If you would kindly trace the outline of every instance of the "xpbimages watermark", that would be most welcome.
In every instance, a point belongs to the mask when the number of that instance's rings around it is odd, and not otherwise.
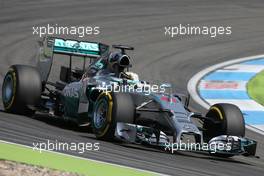
[[[168,36],[172,38],[175,37],[183,36],[188,35],[200,35],[209,36],[212,38],[218,37],[220,36],[227,35],[227,36],[232,34],[232,27],[230,26],[196,26],[188,24],[184,25],[183,24],[179,24],[175,26],[166,26],[164,27],[165,33],[164,31],[165,36]]]
[[[179,143],[165,143],[165,145],[164,150],[173,153],[177,151],[207,151],[211,153],[215,153],[218,151],[227,151],[227,152],[232,150],[232,143],[220,143],[214,142],[207,144],[209,143],[196,143],[184,142],[180,141]]]
[[[100,148],[99,143],[89,143],[81,142],[75,143],[77,142],[71,142],[69,143],[65,142],[53,141],[47,140],[47,142],[33,142],[33,150],[37,151],[41,153],[43,152],[41,151],[56,151],[60,152],[65,151],[73,151],[77,152],[81,154],[86,152],[87,151],[98,151]]]
[[[53,25],[48,24],[44,26],[33,26],[32,29],[32,34],[41,37],[48,35],[75,35],[78,37],[84,37],[87,35],[96,35],[100,34],[100,27],[98,26],[62,26],[57,24]]]
[[[98,85],[98,89],[104,92],[127,92],[140,93],[144,93],[146,95],[150,95],[152,93],[164,93],[166,90],[164,85],[148,84],[128,85],[130,84],[120,85],[114,84],[112,85],[108,84]]]

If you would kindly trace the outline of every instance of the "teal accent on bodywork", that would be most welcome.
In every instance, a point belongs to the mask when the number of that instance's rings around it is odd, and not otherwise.
[[[134,85],[140,83],[140,81],[134,80],[127,80],[128,84]]]
[[[100,60],[96,62],[95,65],[96,68],[101,69],[105,68],[105,66],[103,62],[101,61],[103,60]]]

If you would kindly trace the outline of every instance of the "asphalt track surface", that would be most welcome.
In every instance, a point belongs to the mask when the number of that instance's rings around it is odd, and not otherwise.
[[[111,44],[127,44],[135,46],[136,50],[130,53],[133,59],[134,71],[139,73],[141,78],[148,80],[162,80],[171,82],[176,85],[177,91],[186,91],[187,82],[195,73],[208,66],[224,61],[236,58],[264,53],[264,10],[264,2],[260,0],[220,0],[187,0],[183,1],[177,0],[112,0],[73,0],[0,0],[0,79],[2,85],[2,79],[9,66],[16,63],[35,65],[36,61],[37,41],[40,37],[32,35],[32,26],[38,26],[50,24],[100,26],[100,35],[84,37],[87,40],[100,41]],[[257,154],[261,159],[238,157],[230,159],[222,159],[200,154],[181,152],[173,155],[152,149],[147,149],[132,145],[123,145],[116,143],[110,143],[96,140],[93,135],[68,126],[64,127],[61,122],[47,120],[43,117],[37,119],[21,116],[8,114],[0,112],[0,139],[32,146],[32,142],[40,142],[46,139],[68,142],[100,142],[100,152],[87,152],[82,155],[72,152],[74,154],[93,159],[174,175],[264,175],[264,157],[263,136],[247,130],[246,135],[251,138],[255,139],[259,142]],[[207,36],[187,36],[171,38],[164,35],[164,26],[174,26],[180,23],[186,24],[214,26],[215,25],[232,26],[232,35],[214,38]],[[191,107],[199,111],[205,111],[198,105],[192,103]]]

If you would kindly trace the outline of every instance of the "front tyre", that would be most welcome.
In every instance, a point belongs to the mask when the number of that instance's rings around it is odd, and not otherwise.
[[[133,101],[130,95],[127,93],[102,92],[98,97],[95,103],[92,121],[92,125],[93,131],[98,139],[108,140],[112,140],[114,139],[114,135],[117,122],[132,123],[134,122],[134,113],[135,109]]]
[[[205,141],[207,142],[214,137],[222,135],[229,135],[233,136],[244,137],[245,135],[245,125],[244,118],[242,113],[238,107],[232,104],[223,103],[219,103],[212,106],[211,107],[206,115],[207,118],[211,118],[212,120],[218,122],[215,124],[211,123],[208,121],[204,121],[206,122],[202,125],[205,130],[203,134]],[[216,153],[211,155],[222,157],[229,157],[234,156],[231,154],[218,154]]]
[[[41,79],[40,75],[38,71],[35,67],[23,65],[12,65],[9,70],[6,74],[3,82],[2,89],[2,99],[5,111],[8,112],[17,114],[32,115],[33,111],[27,107],[30,105],[34,106],[40,99],[41,94],[42,90],[42,86]]]
[[[242,113],[238,107],[232,104],[223,103],[219,103],[212,106],[211,107],[206,115],[206,117],[213,119],[214,121],[218,121],[219,123],[214,125],[209,123],[204,123],[204,126],[203,126],[205,130],[204,135],[205,137],[210,139],[216,136],[223,135],[231,135],[235,136],[244,137],[245,133],[245,125],[244,118]]]

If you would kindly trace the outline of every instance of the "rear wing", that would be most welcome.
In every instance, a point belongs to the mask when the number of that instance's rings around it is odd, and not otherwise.
[[[99,43],[85,42],[81,41],[81,42],[73,40],[67,40],[56,38],[54,40],[53,51],[54,53],[65,54],[81,56],[98,57],[100,57],[100,51],[99,47],[100,45]]]
[[[109,53],[109,46],[101,43],[85,41],[80,41],[76,40],[59,38],[51,37],[46,37],[40,42],[40,48],[38,56],[38,66],[41,76],[43,82],[47,81],[51,68],[53,60],[53,55],[56,54],[61,54],[65,55],[74,56],[78,56],[86,58],[97,58],[105,56]]]
[[[47,37],[45,42],[45,38],[43,44],[47,47],[52,49],[53,53],[69,55],[76,56],[96,57],[100,57],[105,54],[107,54],[109,50],[109,46],[101,43],[92,42],[86,41],[82,41],[67,39],[59,38]]]

